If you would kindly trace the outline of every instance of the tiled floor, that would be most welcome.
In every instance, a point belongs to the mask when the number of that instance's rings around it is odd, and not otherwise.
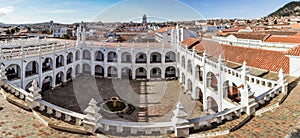
[[[79,138],[84,137],[88,137],[90,136],[64,132],[56,130],[53,129],[44,125],[36,118],[34,116],[31,112],[27,111],[24,110],[16,106],[9,103],[5,100],[1,94],[0,95],[0,107],[3,107],[3,110],[0,110],[0,137],[6,138],[15,137],[30,137],[34,138],[39,137],[45,138],[44,137],[66,138],[74,138],[78,137]]]

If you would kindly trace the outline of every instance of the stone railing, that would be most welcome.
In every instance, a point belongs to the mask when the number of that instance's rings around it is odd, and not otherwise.
[[[263,104],[267,101],[268,101],[272,100],[270,99],[276,96],[275,95],[279,94],[281,91],[283,86],[284,88],[285,86],[276,85],[276,86],[268,91],[263,93],[260,95],[256,97],[255,96],[255,101],[261,104]]]
[[[0,45],[3,46],[8,47],[21,46],[19,45],[25,46],[34,45],[38,45],[42,43],[46,43],[47,40],[45,39],[33,38],[29,38],[31,39],[24,39],[14,40],[14,39],[10,41],[0,41]]]
[[[30,57],[42,55],[46,54],[59,52],[68,49],[72,48],[76,45],[73,45],[69,43],[64,43],[48,42],[48,43],[43,45],[41,44],[34,47],[30,47],[8,48],[2,49],[2,56],[4,60],[15,59],[21,58],[24,57]]]
[[[239,105],[239,106],[234,107],[228,110],[226,110],[219,112],[218,113],[205,116],[197,118],[189,119],[188,120],[190,124],[193,124],[194,130],[197,130],[201,128],[201,127],[210,126],[212,122],[221,123],[223,119],[232,120],[233,116],[233,115],[239,117],[241,116],[241,113],[245,110],[243,109],[247,107],[243,105]]]
[[[20,99],[25,101],[26,97],[30,94],[29,93],[13,84],[6,80],[5,79],[3,86],[2,84],[2,89],[3,89],[7,92],[13,95],[14,95]]]
[[[174,130],[172,122],[152,122],[154,123],[148,122],[126,122],[109,120],[105,119],[101,119],[98,123],[102,124],[103,126],[104,133],[106,132],[113,133],[117,133],[122,134],[127,133],[133,135],[137,135],[138,133],[142,133],[146,135],[151,135],[159,133],[160,134],[166,134]],[[115,129],[112,128],[115,127]]]
[[[251,75],[247,75],[246,77],[246,81],[249,83],[253,83],[257,85],[263,86],[271,88],[275,87],[277,84],[277,82],[273,80],[270,80],[258,77]]]
[[[82,125],[82,122],[85,116],[86,115],[82,114],[65,109],[55,105],[43,100],[40,100],[38,101],[39,105],[39,111],[46,111],[46,113],[50,115],[54,115],[57,118],[62,118],[63,115],[64,117],[64,121],[69,122],[72,120],[72,117],[75,121],[77,126],[78,125]]]

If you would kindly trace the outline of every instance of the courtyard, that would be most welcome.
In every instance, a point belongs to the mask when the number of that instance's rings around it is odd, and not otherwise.
[[[190,95],[182,91],[180,83],[176,80],[152,80],[148,81],[144,80],[115,79],[114,78],[110,79],[98,77],[94,77],[87,75],[79,75],[79,76],[65,84],[52,90],[47,90],[42,92],[43,99],[51,103],[59,106],[82,114],[84,110],[88,105],[89,101],[93,98],[96,100],[99,107],[104,102],[111,99],[113,97],[117,97],[129,104],[135,106],[131,113],[121,115],[109,113],[100,110],[102,117],[108,119],[122,121],[149,122],[170,121],[173,115],[172,111],[175,109],[175,105],[180,101],[183,105],[190,118],[206,115],[206,113],[202,111],[202,103],[198,100],[192,100]]]

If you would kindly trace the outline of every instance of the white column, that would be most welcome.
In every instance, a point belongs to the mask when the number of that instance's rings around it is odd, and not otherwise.
[[[223,78],[221,69],[223,65],[223,61],[224,62],[220,54],[219,56],[218,63],[218,67],[217,65],[219,75],[218,78],[218,89],[219,101],[218,110],[219,112],[222,111],[223,95],[222,84],[222,80]]]
[[[161,56],[161,61],[162,65],[161,63],[162,67],[161,70],[162,68],[161,73],[162,73],[161,76],[162,79],[165,79],[165,71],[166,67],[165,58],[165,52],[163,48],[163,52]]]
[[[136,71],[135,68],[136,70],[135,64],[136,56],[136,52],[135,54],[133,47],[131,50],[132,59],[131,64],[132,64],[131,68],[132,72],[132,79],[135,79],[136,75]]]
[[[150,59],[151,55],[150,57],[151,54],[149,48],[147,48],[146,56],[147,58],[146,66],[147,74],[147,79],[150,79],[150,71],[151,73],[150,64]]]
[[[207,101],[208,103],[207,98],[207,93],[206,95],[207,91],[206,88],[207,90],[207,75],[206,77],[207,73],[205,65],[206,67],[206,65],[205,61],[207,57],[206,56],[206,51],[204,51],[203,55],[203,59],[202,63],[203,65],[203,107],[205,111],[208,107],[207,104],[208,104]]]
[[[120,80],[121,78],[121,63],[122,57],[120,49],[121,48],[117,48],[117,53],[116,51],[117,55],[117,76]],[[118,42],[118,47],[119,47],[120,44]]]
[[[107,73],[108,75],[107,71],[108,71],[107,67],[108,69],[107,64],[108,56],[107,55],[108,53],[106,47],[105,49],[106,45],[104,48],[103,55],[104,53],[104,66],[103,64],[104,72],[104,78],[105,78],[108,76]]]
[[[195,59],[196,50],[197,49],[193,48],[193,54],[192,65],[191,69],[192,67],[192,84],[193,82],[192,89],[192,98],[195,100],[197,100],[199,96],[198,97],[198,92],[196,92],[196,78],[195,77],[196,75],[195,62],[194,63]]]

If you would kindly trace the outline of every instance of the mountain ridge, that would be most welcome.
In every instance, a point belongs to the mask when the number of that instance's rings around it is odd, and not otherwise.
[[[290,2],[286,4],[274,12],[268,15],[268,17],[273,17],[288,16],[300,16],[300,1],[294,1]]]

